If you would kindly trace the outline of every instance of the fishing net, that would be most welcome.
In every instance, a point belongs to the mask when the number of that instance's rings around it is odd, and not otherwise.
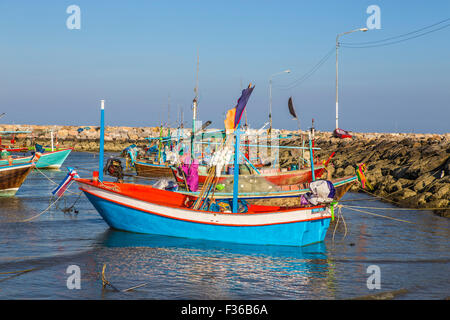
[[[238,188],[239,193],[248,193],[267,194],[279,190],[279,187],[264,179],[266,178],[255,175],[244,175],[239,175],[239,190]],[[232,193],[233,191],[234,178],[231,177],[219,183],[224,186],[220,192],[228,193]]]

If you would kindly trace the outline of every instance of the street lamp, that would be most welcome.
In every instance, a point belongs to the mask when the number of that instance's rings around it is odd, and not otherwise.
[[[272,77],[285,73],[289,73],[291,72],[289,69],[284,71],[276,73],[271,75],[269,79],[269,113],[270,133],[272,129]]]
[[[340,36],[348,34],[359,31],[365,32],[368,31],[368,28],[360,28],[354,30],[342,33],[337,35],[336,40],[336,129],[340,128],[339,127],[338,122],[338,54],[339,42],[339,38]]]

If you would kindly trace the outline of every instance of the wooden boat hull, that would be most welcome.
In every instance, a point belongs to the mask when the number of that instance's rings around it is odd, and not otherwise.
[[[164,165],[147,163],[142,161],[136,161],[134,164],[136,170],[136,174],[139,176],[146,177],[153,177],[157,178],[168,177],[173,177],[172,168],[169,166]]]
[[[41,154],[40,158],[38,160],[35,165],[37,169],[59,169],[69,155],[72,150],[73,149],[69,148]],[[13,164],[22,164],[31,161],[33,156],[23,157],[13,158],[12,161]],[[9,163],[7,159],[0,160],[0,165],[5,165]]]
[[[81,189],[109,226],[115,229],[138,233],[155,234],[188,238],[251,244],[268,245],[285,245],[302,246],[323,241],[330,223],[331,215],[330,208],[324,205],[312,207],[289,209],[279,207],[259,206],[250,206],[248,213],[231,213],[200,211],[182,206],[187,196],[174,192],[156,189],[146,185],[107,183],[101,184],[84,179],[76,179]]]
[[[25,180],[27,176],[31,170],[33,166],[31,162],[23,164],[11,165],[0,166],[0,196],[11,196],[15,195],[18,190]]]

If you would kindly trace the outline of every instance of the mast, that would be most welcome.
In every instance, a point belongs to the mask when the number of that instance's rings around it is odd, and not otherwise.
[[[167,127],[170,128],[170,92],[168,95],[168,112],[167,123]]]
[[[53,153],[54,149],[54,132],[52,127],[51,132],[51,150]]]
[[[312,138],[313,133],[314,129],[312,127],[311,129],[308,133],[309,137],[309,147],[310,159],[311,171],[312,181],[315,181],[315,174],[313,153]]]
[[[196,126],[197,115],[198,95],[198,85],[199,65],[199,55],[197,50],[197,66],[196,81],[196,85],[194,89],[195,95],[195,97],[193,101],[193,107],[192,105],[193,111],[192,131],[191,142],[191,162],[194,158],[194,145]]]
[[[169,150],[173,149],[172,148],[171,134],[170,127],[170,92],[168,95],[168,113],[167,124],[168,132],[167,136],[168,136],[170,140],[169,141]]]
[[[104,154],[104,134],[105,130],[104,125],[104,100],[101,100],[101,111],[100,130],[100,141],[99,160],[99,181],[103,183],[103,174]]]

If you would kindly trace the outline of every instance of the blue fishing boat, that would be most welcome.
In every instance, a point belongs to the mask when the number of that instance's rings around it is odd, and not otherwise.
[[[188,196],[175,192],[157,189],[151,186],[134,184],[100,181],[93,179],[76,179],[81,189],[108,225],[114,229],[139,233],[157,234],[170,236],[251,244],[269,245],[287,245],[302,246],[323,241],[325,237],[331,218],[331,210],[330,205],[307,206],[291,209],[273,206],[248,205],[243,212],[222,212],[193,209],[188,201]]]

